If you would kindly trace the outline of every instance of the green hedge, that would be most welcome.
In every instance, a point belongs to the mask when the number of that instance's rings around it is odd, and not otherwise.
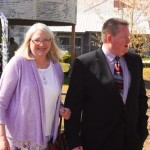
[[[62,62],[65,63],[69,63],[70,65],[71,61],[71,56],[69,52],[66,52],[63,56],[62,58]]]

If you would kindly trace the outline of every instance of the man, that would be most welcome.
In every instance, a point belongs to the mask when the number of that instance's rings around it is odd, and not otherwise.
[[[18,49],[18,45],[15,41],[13,37],[11,37],[9,43],[10,41],[9,48],[9,59],[10,59],[14,56],[14,52]]]
[[[128,23],[124,20],[116,18],[111,18],[104,23],[102,30],[102,39],[103,43],[102,47],[96,51],[82,55],[75,59],[74,63],[68,91],[65,102],[65,106],[71,109],[72,114],[70,120],[65,121],[65,132],[68,145],[71,150],[142,150],[143,144],[148,134],[147,127],[147,121],[148,117],[146,115],[147,107],[147,98],[142,73],[142,63],[141,59],[138,55],[128,52],[128,45],[130,41],[129,34]],[[117,73],[116,72],[116,68],[119,64],[115,65],[118,60],[121,66],[121,69],[117,68]],[[116,74],[120,79],[115,78]]]

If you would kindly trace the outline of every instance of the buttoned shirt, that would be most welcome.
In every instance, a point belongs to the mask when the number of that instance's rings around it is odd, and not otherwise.
[[[131,79],[130,73],[127,66],[126,62],[123,56],[121,56],[119,62],[120,60],[120,64],[122,68],[123,72],[123,79],[124,85],[123,90],[124,88],[123,92],[123,96],[122,99],[125,105],[127,97],[129,88],[130,87]],[[114,74],[114,69],[115,59],[116,55],[115,55],[104,47],[103,45],[102,47],[102,51],[103,51],[105,55],[109,66],[111,71],[112,75]]]

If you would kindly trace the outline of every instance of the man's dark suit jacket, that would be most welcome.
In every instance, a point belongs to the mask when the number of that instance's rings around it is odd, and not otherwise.
[[[125,54],[124,57],[127,64],[128,69],[131,75],[131,82],[127,97],[126,104],[124,104],[120,95],[116,88],[115,88],[113,76],[110,69],[105,56],[101,49],[97,49],[99,50],[82,55],[75,59],[72,72],[70,83],[65,102],[65,106],[71,109],[72,112],[70,120],[65,121],[65,132],[68,144],[71,149],[83,144],[84,150],[124,150],[126,146],[126,150],[142,150],[143,143],[146,138],[148,134],[147,127],[147,121],[148,117],[146,115],[147,107],[147,98],[146,94],[145,87],[142,75],[142,63],[141,59],[138,55],[130,53]]]

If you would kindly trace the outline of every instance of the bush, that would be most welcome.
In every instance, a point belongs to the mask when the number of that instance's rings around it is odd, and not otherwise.
[[[63,56],[62,58],[62,62],[65,63],[69,63],[70,65],[71,61],[71,56],[69,52],[66,52]]]
[[[60,65],[61,64],[63,72],[68,72],[70,67],[70,64],[68,63],[62,63],[61,61]]]

